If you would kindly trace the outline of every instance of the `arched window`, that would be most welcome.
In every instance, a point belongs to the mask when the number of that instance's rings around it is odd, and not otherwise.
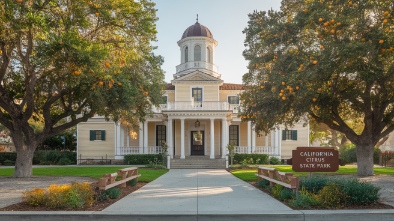
[[[201,47],[198,45],[197,44],[194,48],[194,61],[201,61]]]
[[[206,61],[209,63],[212,63],[211,56],[211,51],[209,47],[207,47],[207,56],[206,59],[207,57]]]
[[[185,55],[184,54],[185,58],[185,62],[188,62],[188,47],[185,47],[184,53]]]

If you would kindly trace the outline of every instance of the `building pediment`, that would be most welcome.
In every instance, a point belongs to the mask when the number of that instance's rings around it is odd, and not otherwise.
[[[186,82],[184,83],[195,82],[217,83],[219,84],[223,83],[223,80],[220,79],[205,73],[200,71],[195,71],[180,77],[172,81],[172,83],[179,83]]]

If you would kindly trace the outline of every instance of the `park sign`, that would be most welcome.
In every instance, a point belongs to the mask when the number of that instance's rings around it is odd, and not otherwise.
[[[336,172],[339,168],[339,160],[338,151],[331,147],[297,147],[297,149],[292,151],[292,170],[296,172]]]

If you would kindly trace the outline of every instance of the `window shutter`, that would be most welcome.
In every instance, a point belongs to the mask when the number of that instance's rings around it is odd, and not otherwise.
[[[105,130],[102,130],[101,133],[101,140],[105,141]]]
[[[282,130],[282,140],[286,140],[286,130]]]
[[[94,141],[95,139],[95,130],[90,130],[90,141]]]
[[[292,140],[297,140],[297,130],[293,130],[292,133]]]

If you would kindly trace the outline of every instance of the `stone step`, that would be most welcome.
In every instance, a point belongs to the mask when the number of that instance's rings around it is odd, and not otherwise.
[[[170,163],[170,167],[174,169],[220,169],[224,169],[226,164],[225,159],[211,159],[204,157],[186,157],[186,159],[172,159]]]

